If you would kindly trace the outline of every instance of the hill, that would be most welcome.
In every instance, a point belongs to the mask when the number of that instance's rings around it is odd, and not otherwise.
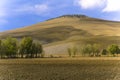
[[[118,44],[119,46],[120,40],[120,22],[110,21],[99,19],[93,18],[83,15],[66,15],[51,19],[50,19],[40,23],[38,23],[34,25],[21,28],[4,32],[0,33],[0,37],[2,38],[6,38],[8,36],[16,37],[16,38],[20,39],[23,37],[29,36],[33,37],[35,41],[39,41],[44,45],[44,49],[46,53],[54,54],[58,53],[63,54],[67,53],[67,48],[72,46],[77,45],[79,49],[79,47],[86,44],[90,44],[95,43],[100,44],[105,47],[110,44]]]

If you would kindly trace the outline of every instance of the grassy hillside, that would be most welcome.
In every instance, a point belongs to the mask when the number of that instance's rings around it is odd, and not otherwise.
[[[44,49],[46,53],[58,53],[63,54],[67,53],[67,48],[76,45],[81,46],[87,44],[97,43],[103,45],[101,46],[105,47],[110,44],[112,44],[114,43],[119,45],[120,41],[120,22],[116,22],[104,20],[93,18],[88,17],[83,15],[64,15],[66,16],[61,16],[57,18],[55,18],[30,26],[17,29],[0,33],[0,37],[3,38],[8,37],[6,36],[11,36],[15,37],[19,39],[26,36],[30,36],[34,38],[36,40],[42,42],[43,45],[44,43]]]

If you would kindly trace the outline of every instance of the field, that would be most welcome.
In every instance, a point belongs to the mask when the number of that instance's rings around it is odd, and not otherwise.
[[[52,58],[34,59],[8,59],[0,60],[0,80],[119,80],[120,78],[119,74],[120,70],[120,58],[118,57],[112,57],[104,58],[106,57],[98,58],[92,58],[88,57],[84,58],[82,57],[80,58]]]

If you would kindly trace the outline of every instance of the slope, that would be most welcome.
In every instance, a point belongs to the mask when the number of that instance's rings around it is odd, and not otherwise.
[[[2,38],[6,38],[8,36],[12,36],[17,38],[20,39],[23,37],[30,36],[34,38],[34,40],[39,41],[44,45],[44,49],[46,52],[47,53],[66,53],[68,47],[70,47],[77,44],[77,45],[81,45],[88,44],[97,43],[105,46],[106,47],[107,45],[115,43],[115,44],[119,44],[120,38],[120,22],[109,21],[100,19],[93,18],[83,15],[65,15],[63,16],[62,16],[45,21],[34,25],[21,28],[13,30],[0,33],[0,37]]]

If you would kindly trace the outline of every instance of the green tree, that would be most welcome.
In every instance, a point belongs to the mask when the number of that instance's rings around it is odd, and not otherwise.
[[[37,43],[36,46],[36,59],[38,56],[38,54],[41,54],[41,57],[45,55],[41,53],[43,53],[43,48],[41,44],[39,43]]]
[[[0,55],[2,59],[4,56],[6,56],[6,49],[4,45],[2,40],[0,40]]]
[[[92,45],[89,44],[87,45],[82,48],[82,52],[84,56],[87,54],[90,56],[92,55],[92,51],[93,49]]]
[[[27,56],[25,57],[30,57],[32,54],[33,53],[31,49],[32,49],[32,47],[33,39],[30,37],[24,37],[21,42],[20,45],[20,51],[19,51],[21,55],[22,59],[24,54],[25,55]]]
[[[119,53],[119,49],[118,45],[114,44],[112,46],[111,44],[108,48],[108,50],[114,57],[116,53],[117,55]]]
[[[86,47],[86,53],[89,54],[90,57],[92,55],[92,51],[93,49],[92,45],[88,44]]]
[[[72,53],[71,48],[68,48],[68,53],[70,58],[72,55]]]
[[[35,43],[32,43],[31,49],[29,50],[31,50],[30,53],[30,57],[33,58],[34,58],[34,54],[38,53],[37,52],[37,48]]]
[[[4,53],[8,58],[12,58],[16,57],[18,49],[17,46],[17,39],[15,38],[10,37],[6,38],[3,42],[3,45],[2,45],[4,48]]]
[[[38,57],[38,53],[39,55],[42,54],[43,51],[42,46],[41,44],[37,43],[32,43],[31,51],[31,55],[32,59],[33,57],[37,58]]]
[[[77,48],[75,47],[73,47],[73,57],[75,57],[77,53]]]
[[[97,44],[93,44],[93,46],[92,51],[95,56],[100,56],[100,45]]]
[[[24,38],[23,38],[20,44],[20,45],[19,49],[20,48],[19,52],[21,56],[22,59],[25,54],[27,58],[28,57],[31,57],[32,58],[36,57],[37,58],[39,53],[40,55],[43,51],[42,45],[40,43],[36,43],[32,41],[34,40],[30,37],[26,37]]]
[[[2,58],[2,40],[0,40],[0,54]]]
[[[87,51],[86,47],[82,47],[81,51],[82,55],[82,56],[86,56],[84,55],[88,52],[85,51]]]
[[[107,55],[107,50],[105,49],[102,50],[102,55]]]

